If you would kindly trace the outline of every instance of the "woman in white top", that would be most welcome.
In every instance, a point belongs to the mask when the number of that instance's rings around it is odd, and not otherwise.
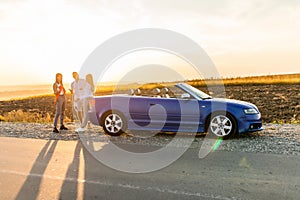
[[[80,128],[76,129],[76,132],[79,132],[84,131],[88,121],[88,114],[89,106],[89,102],[93,97],[94,89],[94,85],[93,78],[91,74],[87,74],[86,77],[85,84],[85,88],[84,86],[82,95],[83,94],[80,98],[82,102],[83,110],[83,116]]]

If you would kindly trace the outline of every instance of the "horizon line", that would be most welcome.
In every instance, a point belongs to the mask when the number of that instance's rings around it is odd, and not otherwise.
[[[279,73],[260,75],[247,75],[235,76],[231,77],[229,76],[213,77],[206,79],[188,79],[182,81],[187,81],[206,80],[218,80],[239,79],[254,78],[263,77],[280,76],[299,75],[300,75],[300,72],[296,72],[298,73]],[[10,85],[6,84],[4,85],[0,85],[0,87],[5,87],[9,86],[11,87],[15,87],[19,86],[24,87],[29,86],[27,87],[34,86],[45,86],[53,83],[41,83],[39,84],[24,84]],[[95,85],[102,84],[104,84],[108,86],[110,85],[108,84],[112,84],[119,83],[116,81],[108,81],[106,82],[99,82]],[[162,82],[179,82],[179,80],[174,80],[172,81],[159,81]],[[128,82],[128,84],[138,83],[142,81],[136,81],[134,82]],[[68,82],[67,82],[64,84],[72,84]]]

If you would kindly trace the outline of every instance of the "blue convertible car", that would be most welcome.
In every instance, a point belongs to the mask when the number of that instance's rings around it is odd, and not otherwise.
[[[159,87],[149,90],[140,88],[132,90],[130,94],[124,94],[95,97],[91,102],[92,106],[90,106],[89,115],[90,120],[93,124],[102,126],[105,132],[110,135],[117,136],[127,130],[146,130],[168,132],[209,132],[225,139],[233,136],[237,133],[252,132],[262,130],[262,124],[261,115],[257,107],[253,104],[247,102],[220,98],[213,98],[205,93],[185,83],[180,83],[170,87]]]

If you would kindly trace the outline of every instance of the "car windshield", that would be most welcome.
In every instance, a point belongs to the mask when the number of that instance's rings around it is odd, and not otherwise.
[[[199,98],[204,99],[211,99],[212,97],[198,89],[188,84],[184,83],[179,85],[180,86],[181,86],[186,90],[192,94],[190,95],[193,95]]]

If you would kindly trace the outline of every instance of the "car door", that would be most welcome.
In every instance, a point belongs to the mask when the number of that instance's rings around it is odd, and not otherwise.
[[[188,99],[166,98],[142,97],[131,97],[129,105],[130,119],[130,123],[128,128],[134,130],[150,130],[175,131],[173,132],[182,131],[186,131],[190,132],[193,131],[197,131],[200,119],[199,102],[195,99]]]
[[[186,132],[197,132],[199,127],[199,124],[201,124],[201,119],[200,121],[201,115],[201,108],[198,100],[194,99],[179,99],[181,117],[180,115],[180,126],[179,131]]]
[[[180,108],[179,103],[177,99],[166,98],[144,97],[132,97],[129,102],[129,111],[130,115],[129,129],[138,130],[159,130],[170,131],[177,130],[179,126],[180,122]]]
[[[162,106],[166,113],[161,112],[164,110],[160,109],[154,110],[154,117],[151,118],[151,124],[155,127],[161,126],[160,122],[164,122],[163,131],[172,131],[176,132],[180,131],[185,132],[197,132],[200,124],[201,124],[201,112],[200,110],[201,108],[198,100],[194,99],[167,98],[166,98],[160,98],[156,99],[152,99],[149,101],[150,107],[156,105]],[[166,114],[166,118],[163,118],[164,114]],[[152,119],[159,119],[157,121]]]

